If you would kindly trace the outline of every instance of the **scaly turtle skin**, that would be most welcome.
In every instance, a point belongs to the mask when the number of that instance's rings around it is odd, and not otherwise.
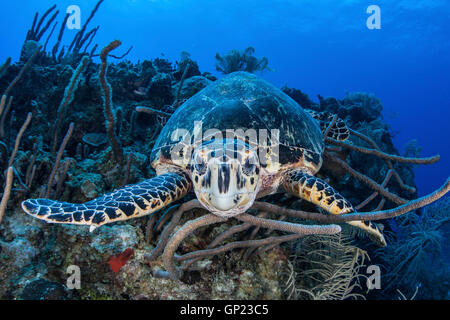
[[[356,211],[351,204],[324,181],[314,176],[321,168],[324,145],[324,132],[334,116],[324,113],[306,112],[292,99],[277,88],[252,74],[241,72],[235,72],[215,82],[192,97],[176,110],[162,130],[152,151],[151,162],[157,173],[157,177],[124,187],[83,204],[75,204],[46,199],[31,199],[23,202],[22,207],[28,214],[48,222],[90,225],[92,229],[107,223],[138,217],[152,213],[183,197],[193,190],[201,204],[213,214],[225,217],[241,214],[251,207],[255,199],[278,192],[287,192],[317,205],[332,214],[344,214]],[[350,224],[365,231],[381,246],[386,245],[382,233],[372,224],[353,220]],[[348,130],[340,118],[329,132],[330,137],[345,140],[348,136]]]

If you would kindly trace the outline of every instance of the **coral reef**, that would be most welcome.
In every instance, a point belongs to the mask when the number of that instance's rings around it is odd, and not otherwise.
[[[276,250],[262,254],[261,260],[242,262],[238,252],[233,252],[228,255],[215,257],[203,262],[201,266],[202,272],[196,271],[188,272],[182,282],[157,278],[152,275],[162,268],[160,260],[149,266],[145,260],[145,255],[154,248],[144,240],[143,221],[136,220],[134,224],[116,224],[91,233],[86,227],[42,225],[39,221],[29,219],[18,211],[13,217],[9,217],[0,227],[2,238],[0,242],[2,249],[0,269],[1,276],[0,297],[5,298],[24,298],[43,299],[56,283],[65,286],[69,274],[65,273],[69,265],[76,265],[81,268],[81,290],[59,290],[50,298],[55,299],[232,299],[282,299],[282,294],[279,284],[282,269],[285,268],[286,258],[281,250]],[[135,253],[117,273],[113,271],[108,263],[110,258],[123,252],[131,247]],[[208,237],[210,229],[197,235],[183,245],[185,250],[201,245],[204,239]],[[38,280],[42,282],[40,292],[29,285]]]
[[[414,174],[411,163],[387,161],[361,152],[352,145],[366,145],[370,148],[384,151],[390,154],[399,154],[392,142],[392,137],[389,126],[383,122],[381,116],[382,106],[379,100],[372,95],[364,93],[348,93],[344,99],[326,98],[319,96],[319,104],[315,103],[306,95],[297,89],[283,87],[284,91],[305,108],[317,111],[323,111],[338,115],[352,129],[350,137],[351,144],[344,145],[329,141],[342,149],[336,154],[339,159],[344,160],[354,169],[361,172],[380,185],[389,174],[389,170],[393,170],[393,179],[398,183],[388,182],[389,190],[405,199],[413,199],[417,197],[416,187],[414,181]],[[361,181],[349,182],[350,177],[337,162],[326,158],[321,171],[338,190],[342,190],[342,194],[353,203],[361,203],[361,195],[365,200],[374,193]],[[377,208],[377,203],[371,202],[364,210],[371,210]],[[386,207],[393,206],[387,202]],[[364,208],[360,206],[358,210]]]
[[[24,214],[18,204],[25,198],[47,197],[63,201],[84,202],[121,186],[155,176],[148,157],[162,125],[180,104],[217,79],[208,72],[201,73],[198,65],[186,52],[176,64],[161,58],[134,63],[127,61],[107,64],[106,57],[122,60],[132,47],[118,57],[110,54],[120,43],[114,42],[96,54],[97,45],[90,47],[99,28],[86,29],[104,0],[100,0],[70,44],[62,45],[63,26],[68,19],[66,13],[55,43],[50,51],[45,50],[56,28],[58,12],[54,5],[40,17],[37,13],[23,45],[20,60],[13,64],[8,59],[0,69],[0,88],[4,92],[0,105],[0,158],[2,194],[0,208],[0,299],[280,299],[284,298],[329,299],[361,298],[366,294],[358,287],[361,268],[367,253],[385,266],[391,284],[383,294],[397,298],[399,289],[409,298],[419,286],[417,297],[448,298],[448,292],[435,292],[431,284],[438,279],[448,279],[448,268],[439,273],[427,274],[424,260],[430,255],[448,262],[444,238],[448,236],[448,197],[426,209],[422,215],[411,213],[393,223],[384,223],[384,229],[392,232],[387,249],[375,252],[373,246],[364,237],[352,243],[334,236],[289,237],[266,220],[286,219],[289,226],[308,217],[304,210],[315,211],[314,207],[288,195],[269,196],[254,207],[263,215],[254,218],[246,216],[215,225],[201,222],[194,231],[184,229],[187,223],[209,215],[195,207],[176,215],[180,202],[147,218],[116,223],[90,233],[87,227],[47,225]],[[400,157],[392,142],[390,129],[381,119],[382,103],[372,95],[361,93],[349,94],[341,99],[319,97],[319,103],[314,102],[299,89],[285,87],[284,91],[306,109],[331,112],[343,119],[353,131],[349,143],[332,145],[333,141],[328,141],[328,153],[319,176],[328,180],[359,209],[378,211],[398,205],[404,209],[409,200],[417,198],[412,162]],[[216,54],[218,70],[225,73],[241,70],[252,72],[267,69],[267,58],[257,59],[251,46],[243,52],[233,51],[223,56]],[[82,289],[70,291],[66,286],[68,266],[79,266],[82,273]],[[165,265],[172,265],[175,274],[181,267],[185,269],[180,282],[160,277]],[[120,263],[120,269],[112,268],[108,261],[130,250],[134,253]],[[322,215],[325,223],[343,223],[345,218]],[[187,233],[181,238],[169,238],[178,231]],[[278,244],[297,238],[292,247]],[[162,247],[168,244],[173,248],[163,253]],[[99,65],[91,59],[98,56],[102,59]],[[385,210],[383,214],[394,216],[393,211]],[[422,159],[424,163],[433,163],[434,159]],[[350,167],[362,174],[352,175]],[[411,204],[422,205],[423,198]],[[397,276],[403,273],[408,279]]]

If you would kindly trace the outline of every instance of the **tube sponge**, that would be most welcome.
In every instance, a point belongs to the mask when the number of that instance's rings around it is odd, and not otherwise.
[[[99,80],[103,91],[104,109],[105,116],[106,120],[106,129],[108,137],[112,147],[113,155],[116,161],[121,162],[123,161],[123,151],[120,142],[116,136],[115,129],[115,121],[116,121],[114,113],[112,111],[112,89],[110,85],[106,80],[107,62],[107,57],[110,52],[120,46],[121,42],[119,40],[115,40],[104,48],[102,50],[100,54],[101,64],[99,75]]]
[[[58,140],[58,137],[62,121],[65,115],[67,105],[71,103],[74,97],[74,94],[78,86],[80,79],[80,75],[86,67],[89,61],[89,57],[84,55],[76,69],[73,73],[69,83],[65,89],[64,95],[62,100],[58,108],[58,117],[56,122],[53,136],[52,149],[51,149],[53,154],[55,153]]]

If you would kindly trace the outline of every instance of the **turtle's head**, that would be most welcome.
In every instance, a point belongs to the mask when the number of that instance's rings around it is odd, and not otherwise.
[[[204,207],[213,213],[218,215],[227,217],[236,215],[246,211],[253,203],[260,186],[260,163],[256,152],[252,147],[240,140],[236,139],[219,139],[217,140],[205,142],[194,150],[192,156],[191,175],[197,197]]]

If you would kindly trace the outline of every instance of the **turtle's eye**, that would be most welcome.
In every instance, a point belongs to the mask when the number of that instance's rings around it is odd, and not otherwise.
[[[206,171],[206,163],[202,157],[196,156],[194,162],[194,166],[196,171],[200,174],[204,174]]]
[[[247,158],[242,168],[243,173],[249,176],[255,174],[257,168],[256,164],[252,161],[249,160],[249,158]]]

